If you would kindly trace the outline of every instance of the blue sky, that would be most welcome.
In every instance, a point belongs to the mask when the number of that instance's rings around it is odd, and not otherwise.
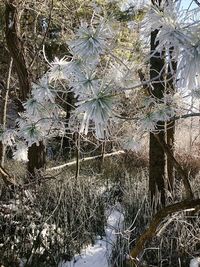
[[[188,8],[192,1],[192,0],[182,0],[182,4],[184,8]],[[197,7],[197,6],[194,2],[193,0],[192,6],[193,7]]]

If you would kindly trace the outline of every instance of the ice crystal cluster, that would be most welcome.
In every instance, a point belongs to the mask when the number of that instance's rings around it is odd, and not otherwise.
[[[56,58],[51,64],[49,71],[40,79],[32,85],[32,90],[30,98],[23,104],[24,110],[17,122],[18,126],[17,131],[6,130],[1,132],[0,137],[4,145],[14,146],[14,159],[19,160],[27,161],[27,155],[28,147],[34,144],[39,145],[40,141],[44,141],[48,138],[65,133],[65,125],[63,116],[64,112],[60,106],[56,103],[57,93],[57,81],[61,81],[66,82],[67,86],[74,94],[76,98],[76,109],[72,115],[77,117],[78,129],[79,133],[87,134],[90,125],[93,125],[97,138],[104,138],[107,131],[108,122],[111,114],[113,99],[112,101],[111,90],[107,82],[103,79],[98,77],[96,72],[101,59],[102,54],[108,49],[108,42],[113,33],[108,25],[102,20],[98,25],[94,26],[83,23],[78,30],[73,40],[68,42],[69,47],[73,56],[71,60],[64,58],[60,59]]]
[[[141,30],[142,36],[142,40],[144,40],[150,44],[150,37],[153,31],[157,33],[155,41],[156,47],[155,51],[153,51],[151,56],[158,56],[164,53],[166,69],[170,69],[170,71],[173,76],[174,83],[173,85],[176,90],[175,94],[171,94],[169,89],[167,96],[174,100],[170,103],[166,101],[166,94],[162,99],[158,99],[150,97],[147,99],[151,102],[151,109],[146,101],[146,113],[141,115],[142,119],[140,120],[142,128],[151,131],[155,130],[160,121],[168,121],[180,112],[180,108],[183,104],[182,102],[180,106],[181,98],[177,99],[177,90],[185,90],[190,97],[200,98],[200,45],[199,18],[200,12],[199,8],[191,10],[183,10],[181,6],[181,1],[162,1],[159,6],[158,1],[154,5],[150,5],[142,24],[143,26]],[[177,65],[176,70],[174,70],[173,65],[175,61]]]
[[[177,62],[177,79],[180,87],[184,87],[191,90],[199,89],[200,81],[199,73],[200,65],[200,42],[199,19],[200,12],[199,8],[192,10],[183,10],[181,7],[181,1],[162,1],[161,6],[156,5],[152,5],[145,17],[143,27],[144,25],[143,31],[146,35],[150,35],[151,32],[157,30],[158,32],[157,37],[155,41],[157,43],[156,52],[162,53],[164,48],[169,66],[171,66],[171,61],[174,60]],[[169,57],[171,51],[172,57]]]
[[[78,131],[82,134],[86,135],[90,130],[95,132],[97,138],[103,139],[110,133],[109,128],[110,122],[113,118],[113,111],[116,101],[115,94],[119,94],[128,89],[127,86],[131,88],[131,84],[136,84],[133,80],[132,69],[129,68],[130,62],[123,62],[123,60],[115,60],[113,56],[111,61],[109,56],[113,54],[113,41],[115,37],[114,31],[106,19],[100,19],[98,23],[82,23],[71,41],[67,41],[72,57],[70,58],[54,59],[49,70],[37,82],[32,85],[32,91],[30,97],[24,104],[24,110],[17,122],[18,126],[16,130],[4,129],[0,129],[0,139],[5,145],[14,146],[14,159],[27,160],[27,155],[28,147],[34,144],[38,145],[40,142],[57,135],[65,133],[64,111],[56,102],[58,94],[57,83],[59,81],[66,84],[67,90],[63,89],[63,93],[73,92],[76,99],[75,109],[72,113],[69,125],[71,131]],[[195,9],[189,11],[181,10],[180,1],[163,1],[164,4],[159,5],[157,4],[145,6],[145,17],[143,23],[143,29],[141,29],[143,39],[149,40],[151,33],[155,31],[158,33],[155,41],[157,45],[153,55],[164,53],[166,66],[174,76],[174,88],[185,88],[193,97],[200,97],[200,47],[199,10]],[[141,113],[137,114],[138,119],[137,123],[140,131],[155,131],[158,123],[161,121],[168,121],[179,113],[181,100],[177,92],[171,94],[170,91],[165,93],[162,100],[151,96],[144,98],[144,108]],[[120,6],[122,11],[133,8],[137,1],[123,1]],[[172,66],[174,60],[178,66],[175,72]],[[145,1],[140,1],[140,9]],[[120,1],[114,1],[119,4]]]

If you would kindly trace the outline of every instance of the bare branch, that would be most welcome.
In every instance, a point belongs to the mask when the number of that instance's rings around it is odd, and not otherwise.
[[[192,0],[197,4],[200,8],[200,2],[197,0]]]
[[[155,235],[159,226],[162,222],[163,220],[169,216],[174,213],[181,212],[188,210],[195,209],[200,206],[200,199],[195,199],[197,200],[187,200],[168,206],[160,210],[154,215],[152,220],[149,226],[140,236],[137,240],[135,245],[131,252],[131,257],[134,264],[135,262],[135,266],[137,266],[138,259],[137,258],[142,251],[146,242],[151,240]]]

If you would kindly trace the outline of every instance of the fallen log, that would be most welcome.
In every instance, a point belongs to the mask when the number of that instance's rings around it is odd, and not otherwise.
[[[76,159],[75,161],[70,162],[57,166],[49,168],[45,171],[48,171],[46,172],[54,170],[58,170],[62,168],[72,166],[77,164],[77,163]],[[102,154],[100,155],[89,157],[83,158],[79,160],[79,164],[80,163],[96,159],[101,158],[102,158]],[[113,156],[124,154],[126,153],[125,151],[121,150],[119,151],[118,151],[110,153],[104,154],[104,158],[108,157]]]

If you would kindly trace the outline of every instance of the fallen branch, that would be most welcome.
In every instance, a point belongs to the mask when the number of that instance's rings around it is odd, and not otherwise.
[[[49,172],[48,171],[56,170],[66,167],[72,166],[77,164],[77,163],[76,159],[75,161],[69,162],[55,167],[49,168],[45,171]],[[100,155],[94,156],[80,159],[79,162],[80,163],[87,161],[93,160],[95,159],[102,158],[102,154]],[[125,154],[125,151],[121,150],[120,151],[112,152],[113,153],[108,153],[104,155],[104,159],[106,157],[114,156],[118,155]]]
[[[152,220],[149,226],[142,234],[137,240],[135,245],[130,254],[131,256],[131,260],[135,265],[136,266],[139,261],[138,257],[139,255],[142,251],[146,242],[151,240],[156,234],[158,227],[166,217],[174,213],[181,212],[189,210],[193,210],[197,208],[197,207],[200,208],[200,199],[195,199],[197,200],[186,200],[166,207],[160,210],[154,215]]]

